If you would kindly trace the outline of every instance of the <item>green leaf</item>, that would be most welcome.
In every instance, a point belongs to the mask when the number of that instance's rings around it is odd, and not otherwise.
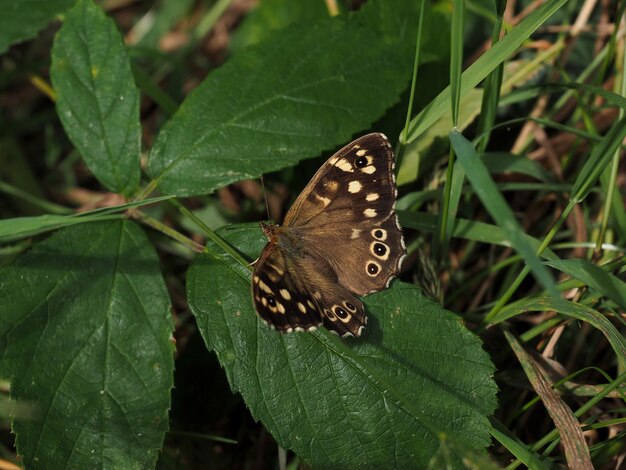
[[[153,467],[167,428],[173,369],[172,323],[168,296],[160,271],[158,259],[144,234],[132,221],[125,221],[76,225],[59,231],[16,260],[15,264],[0,271],[0,374],[12,379],[11,398],[35,403],[37,416],[32,420],[15,421],[13,426],[19,451],[27,468],[122,468],[129,469]]]
[[[236,51],[260,42],[268,37],[272,31],[283,28],[297,21],[309,21],[322,19],[329,16],[325,3],[318,0],[265,0],[257,5],[252,11],[245,16],[240,26],[236,29],[231,42],[231,47]]]
[[[189,304],[208,347],[216,353],[233,390],[240,393],[256,419],[260,419],[281,446],[292,450],[315,468],[407,467],[424,468],[439,448],[439,437],[442,433],[462,446],[477,450],[489,445],[489,427],[487,416],[494,410],[496,388],[492,378],[494,368],[477,338],[465,328],[459,318],[425,297],[413,286],[397,282],[389,289],[365,298],[369,314],[368,327],[360,339],[345,342],[323,329],[303,334],[281,334],[270,329],[255,314],[251,300],[249,267],[236,262],[215,244],[209,243],[206,253],[198,256],[188,271],[187,284]],[[251,257],[257,256],[264,242],[259,228],[222,231]],[[462,468],[457,454],[451,461],[452,468]]]
[[[367,127],[397,100],[408,79],[408,73],[399,73],[403,66],[402,56],[393,43],[384,42],[376,31],[354,22],[336,18],[305,25],[294,25],[277,32],[264,42],[241,52],[212,74],[189,95],[176,114],[165,126],[154,143],[149,162],[149,173],[164,193],[186,196],[208,193],[229,183],[292,165],[302,159],[317,156],[323,151],[348,142],[354,133]]]
[[[626,310],[626,283],[608,272],[588,261],[583,259],[569,259],[567,260],[555,260],[546,262],[547,265],[557,269],[580,281],[589,287],[604,295],[615,302],[621,309]]]
[[[34,37],[39,31],[43,29],[59,14],[71,6],[75,0],[47,0],[42,2],[41,0],[0,0],[0,54],[6,52],[11,45]]]
[[[140,151],[139,94],[134,82],[127,51],[115,24],[90,0],[79,0],[67,14],[66,20],[56,36],[52,52],[51,78],[57,97],[57,111],[66,132],[73,143],[80,152],[89,168],[100,182],[110,190],[128,195],[137,187],[140,174],[139,159]]]
[[[549,273],[536,254],[536,248],[523,236],[524,231],[515,218],[513,213],[491,178],[486,168],[477,155],[470,142],[465,139],[458,131],[451,131],[450,139],[460,163],[463,167],[467,177],[479,198],[491,216],[506,234],[512,245],[524,259],[535,275],[537,279],[555,298],[559,297],[554,281]]]

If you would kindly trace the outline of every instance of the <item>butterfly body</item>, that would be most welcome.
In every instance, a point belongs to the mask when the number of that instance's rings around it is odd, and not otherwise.
[[[281,331],[309,331],[322,325],[341,336],[359,336],[367,321],[363,304],[355,295],[364,295],[386,288],[399,271],[406,252],[401,230],[394,209],[397,192],[393,173],[394,159],[388,140],[382,133],[365,135],[349,144],[332,156],[318,171],[287,213],[283,226],[261,223],[268,242],[255,266],[252,285],[253,299],[257,312],[269,325]]]

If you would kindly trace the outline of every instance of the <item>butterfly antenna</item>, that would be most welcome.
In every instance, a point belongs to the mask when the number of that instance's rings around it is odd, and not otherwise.
[[[267,220],[271,220],[267,195],[265,188],[263,175],[260,176],[260,177],[265,204],[267,216]]]

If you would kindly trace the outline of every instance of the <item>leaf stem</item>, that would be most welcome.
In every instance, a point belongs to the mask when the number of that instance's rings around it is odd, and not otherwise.
[[[169,202],[199,227],[210,240],[216,244],[240,264],[249,270],[252,271],[251,265],[239,252],[207,226],[203,221],[194,214],[176,199],[169,200]],[[199,251],[206,252],[206,247],[204,247]]]
[[[202,245],[183,235],[177,231],[157,220],[144,214],[144,213],[138,210],[132,211],[132,215],[142,222],[167,236],[179,242],[194,252],[201,252],[205,249]]]

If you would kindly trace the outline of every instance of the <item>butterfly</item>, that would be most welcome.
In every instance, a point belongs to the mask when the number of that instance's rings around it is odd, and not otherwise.
[[[268,242],[255,265],[252,278],[252,294],[256,311],[267,324],[282,332],[311,331],[323,324],[328,330],[342,336],[360,336],[367,322],[364,304],[355,296],[362,296],[388,287],[390,282],[399,272],[406,255],[406,248],[395,210],[397,194],[394,173],[394,155],[388,139],[383,133],[373,133],[358,138],[338,151],[323,164],[289,209],[282,225],[260,223]]]

